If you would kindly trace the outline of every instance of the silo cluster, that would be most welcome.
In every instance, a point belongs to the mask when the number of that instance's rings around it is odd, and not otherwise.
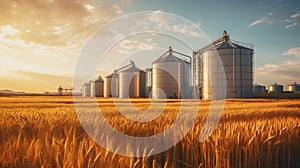
[[[249,98],[253,97],[253,61],[254,49],[253,45],[236,41],[230,40],[229,36],[225,30],[223,36],[210,44],[202,48],[193,54],[193,72],[194,82],[193,93],[201,93],[203,99],[212,99],[213,93],[217,91],[222,93],[222,90],[218,90],[220,84],[224,79],[220,77],[222,72],[226,73],[225,74],[226,79],[226,98]],[[221,69],[223,66],[224,70]]]
[[[193,52],[192,60],[189,56],[173,50],[171,47],[156,60],[152,64],[152,66],[142,70],[138,68],[133,62],[121,68],[117,69],[111,74],[102,79],[91,81],[83,85],[83,96],[98,96],[122,98],[141,97],[149,97],[158,99],[163,98],[194,98],[213,99],[213,93],[218,92],[226,94],[226,98],[249,98],[253,97],[253,93],[263,93],[265,88],[258,86],[253,86],[253,61],[254,49],[253,45],[230,40],[229,36],[225,30],[222,37],[208,45],[198,50]],[[97,94],[91,91],[96,91],[96,88],[103,88],[103,94]],[[222,90],[214,88],[219,88],[223,80],[227,88]],[[221,71],[225,74],[225,78],[219,78]],[[218,70],[223,69],[223,71]]]
[[[95,79],[90,81],[83,84],[82,89],[82,96],[85,97],[103,97],[104,95],[104,81],[101,76],[99,76]]]

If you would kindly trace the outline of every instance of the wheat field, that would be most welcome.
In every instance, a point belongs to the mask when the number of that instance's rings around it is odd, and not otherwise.
[[[160,167],[164,168],[175,167],[247,167],[251,168],[270,167],[274,168],[289,167],[300,167],[300,100],[250,99],[240,100],[236,99],[226,100],[225,108],[221,119],[217,127],[209,138],[204,142],[199,142],[198,138],[204,121],[208,113],[210,101],[200,101],[192,105],[199,105],[198,116],[193,126],[185,137],[173,147],[162,153],[145,157],[133,157],[123,156],[106,150],[91,139],[83,129],[77,117],[71,97],[0,97],[0,167],[70,167],[137,168]],[[120,114],[114,105],[112,99],[99,98],[97,101],[101,107],[105,117],[114,128],[129,135],[138,136],[145,136],[154,135],[169,127],[176,117],[178,110],[181,105],[179,100],[168,100],[163,113],[157,118],[150,122],[142,123],[131,121]],[[132,99],[131,101],[137,109],[146,109],[150,106],[149,99]],[[118,140],[110,139],[110,143],[118,145]],[[88,106],[89,100],[84,100],[81,105]],[[181,108],[191,108],[188,102]]]

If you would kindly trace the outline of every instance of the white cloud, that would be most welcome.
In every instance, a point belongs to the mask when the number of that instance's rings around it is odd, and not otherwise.
[[[300,15],[300,11],[290,16],[290,18],[294,19],[295,18],[299,17]]]
[[[282,55],[287,56],[292,56],[292,55],[297,57],[300,58],[300,47],[298,48],[292,48],[287,51],[283,53],[282,54]]]
[[[153,48],[158,44],[152,41],[154,40],[150,39],[145,39],[144,41],[130,40],[125,40],[120,43],[119,46],[121,49],[120,48],[117,52],[121,54],[129,55],[139,50],[151,49]]]
[[[250,24],[249,25],[250,27],[263,23],[273,23],[274,22],[271,18],[271,16],[274,14],[271,12],[266,16],[262,17],[256,20]]]
[[[282,55],[287,56],[295,56],[296,58],[295,60],[291,60],[285,61],[281,63],[275,64],[266,64],[256,69],[256,82],[261,83],[263,83],[267,85],[276,82],[280,83],[285,85],[290,84],[296,81],[296,82],[300,82],[300,74],[299,70],[300,64],[300,47],[298,48],[292,48],[282,54]]]
[[[286,25],[286,28],[290,28],[296,26],[297,24],[297,22],[293,22],[292,24]]]

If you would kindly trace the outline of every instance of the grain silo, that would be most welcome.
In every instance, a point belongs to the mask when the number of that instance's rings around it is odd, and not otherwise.
[[[152,95],[151,92],[152,94],[152,68],[149,68],[149,67],[145,69],[146,75],[146,97],[150,97],[151,99]]]
[[[229,36],[225,30],[223,36],[210,44],[199,50],[194,55],[194,63],[196,63],[198,58],[202,65],[193,65],[194,83],[202,85],[195,86],[197,87],[202,86],[202,95],[203,99],[212,99],[212,93],[217,89],[219,93],[223,91],[218,90],[220,83],[223,79],[221,73],[224,71],[221,71],[223,65],[226,79],[226,98],[249,98],[253,97],[253,59],[254,49],[253,45],[248,44],[230,40]],[[222,77],[219,80],[218,76]],[[202,80],[202,84],[201,84],[200,80]],[[219,59],[222,60],[218,62]]]
[[[83,91],[82,96],[85,97],[90,97],[91,95],[91,82],[90,81],[85,83],[84,82],[82,93]]]
[[[191,60],[189,56],[180,53],[172,50],[171,46],[167,52],[166,52],[153,63],[152,68],[152,97],[155,98],[191,98],[190,81],[190,68]]]
[[[253,87],[253,93],[256,94],[262,94],[266,93],[266,86],[261,85],[257,84],[256,83]]]
[[[104,81],[102,77],[100,76],[98,76],[95,80],[91,82],[91,97],[104,97]]]
[[[287,88],[289,92],[298,93],[300,92],[300,84],[297,84],[296,82],[293,84],[288,85],[288,88]]]
[[[119,74],[118,76],[116,69],[113,73],[105,77],[104,88],[104,97],[113,97],[115,98],[119,97]]]
[[[146,97],[146,93],[145,84],[146,73],[143,71],[137,68],[133,61],[132,60],[130,64],[118,69],[119,79],[119,98],[133,98]]]
[[[268,86],[268,93],[273,93],[278,94],[279,93],[283,93],[283,85],[282,85],[275,83],[273,84]]]

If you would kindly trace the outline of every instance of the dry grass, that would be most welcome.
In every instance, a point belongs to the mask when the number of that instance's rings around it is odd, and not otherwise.
[[[0,104],[0,167],[121,167],[196,167],[299,167],[300,163],[300,100],[283,100],[277,101],[261,99],[245,100],[227,100],[223,116],[217,128],[209,139],[202,143],[198,142],[198,137],[209,107],[210,101],[200,101],[199,116],[193,127],[186,137],[172,148],[158,155],[141,158],[127,157],[109,152],[92,141],[82,128],[77,118],[71,98],[65,97],[1,97]],[[111,99],[98,99],[105,116],[116,129],[120,129],[130,135],[140,136],[153,135],[167,128],[175,119],[180,103],[175,100],[167,103],[166,109],[160,117],[146,124],[130,121],[118,113]],[[136,108],[143,109],[149,107],[149,101],[145,99],[141,100],[134,99],[133,103]],[[83,102],[84,106],[89,102]],[[188,104],[183,108],[189,108]],[[116,144],[112,138],[112,144]]]

